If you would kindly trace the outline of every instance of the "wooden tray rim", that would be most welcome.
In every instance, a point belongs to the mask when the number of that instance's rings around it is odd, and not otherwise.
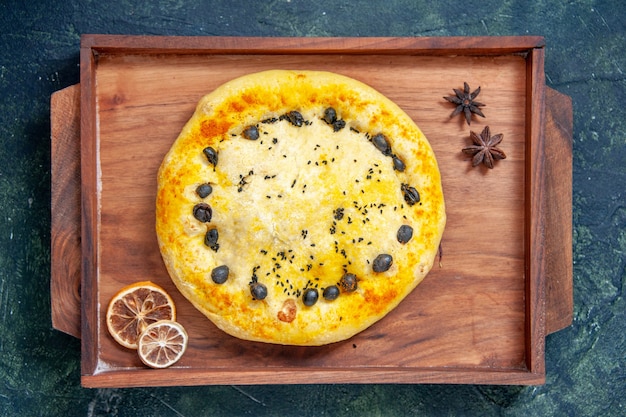
[[[235,53],[240,54],[326,54],[425,55],[499,55],[519,53],[527,53],[532,50],[545,48],[545,39],[541,36],[494,36],[472,37],[243,37],[221,36],[166,36],[86,34],[81,36],[81,49],[95,54],[106,53],[155,54],[215,54],[226,55]]]

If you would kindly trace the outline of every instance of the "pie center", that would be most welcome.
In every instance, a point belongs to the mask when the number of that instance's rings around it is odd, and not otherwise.
[[[358,276],[370,275],[373,261],[380,252],[389,252],[394,248],[381,248],[379,242],[393,241],[398,228],[404,223],[401,187],[391,159],[382,154],[370,141],[367,134],[348,127],[336,131],[316,114],[303,114],[305,123],[297,127],[287,120],[275,120],[257,123],[258,137],[255,141],[239,135],[219,143],[219,162],[215,167],[217,180],[209,201],[213,210],[213,221],[219,228],[219,249],[215,255],[218,264],[229,265],[234,279],[258,280],[268,287],[270,296],[274,290],[290,296],[300,297],[308,287],[322,290],[329,285],[336,285],[345,273],[353,273]],[[254,257],[244,262],[237,258],[243,254]],[[241,270],[246,266],[253,270]]]

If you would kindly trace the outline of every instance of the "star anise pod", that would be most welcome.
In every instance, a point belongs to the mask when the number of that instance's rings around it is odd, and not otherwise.
[[[480,135],[478,135],[472,131],[470,131],[470,136],[474,144],[466,148],[462,149],[462,152],[473,156],[472,165],[474,167],[482,163],[489,168],[492,169],[495,160],[505,159],[506,157],[505,153],[496,146],[503,140],[503,134],[499,134],[491,136],[489,126],[486,126],[483,130]]]
[[[457,105],[457,106],[450,116],[451,118],[463,112],[467,123],[469,126],[471,123],[472,113],[480,116],[485,117],[479,107],[485,106],[485,104],[475,101],[475,99],[481,92],[480,86],[474,91],[470,93],[470,88],[467,82],[464,82],[464,90],[462,91],[458,89],[453,89],[455,96],[450,96],[442,97],[446,100]]]

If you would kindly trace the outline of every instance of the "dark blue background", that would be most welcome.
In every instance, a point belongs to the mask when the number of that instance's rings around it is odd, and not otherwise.
[[[626,4],[621,0],[550,1],[504,0],[462,1],[456,0],[316,1],[294,0],[255,1],[229,0],[205,1],[78,1],[0,1],[0,277],[0,415],[90,415],[139,416],[252,415],[256,416],[497,415],[516,416],[539,415],[625,415],[626,409],[626,303],[624,297],[626,274],[626,45]],[[79,81],[78,52],[81,33],[177,35],[284,36],[435,36],[540,35],[546,37],[546,84],[574,99],[574,183],[573,187],[574,317],[572,326],[546,338],[547,383],[543,386],[527,387],[428,385],[384,385],[232,386],[123,389],[84,389],[80,387],[80,341],[52,329],[50,318],[50,151],[49,102],[51,93]]]

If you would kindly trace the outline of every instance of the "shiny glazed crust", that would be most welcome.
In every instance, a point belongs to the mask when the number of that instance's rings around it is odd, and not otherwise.
[[[165,157],[159,171],[156,210],[156,231],[163,260],[174,283],[185,297],[223,331],[241,339],[289,345],[322,345],[347,339],[384,317],[421,282],[433,265],[445,224],[445,210],[438,165],[429,143],[414,122],[394,103],[364,83],[338,74],[326,72],[274,70],[247,75],[228,82],[201,99],[193,115]],[[211,275],[217,267],[228,267],[226,282],[216,283]],[[213,192],[203,198],[196,190],[200,184],[209,184]],[[197,220],[193,208],[204,203],[205,219]],[[338,290],[335,299],[324,297],[324,289]],[[374,261],[381,254],[390,255],[392,262],[384,262]],[[346,274],[356,279],[356,287],[348,288]],[[252,291],[256,284],[263,284],[267,294]],[[398,230],[413,232],[408,243],[406,233],[399,239]],[[211,208],[208,222],[206,206]]]

